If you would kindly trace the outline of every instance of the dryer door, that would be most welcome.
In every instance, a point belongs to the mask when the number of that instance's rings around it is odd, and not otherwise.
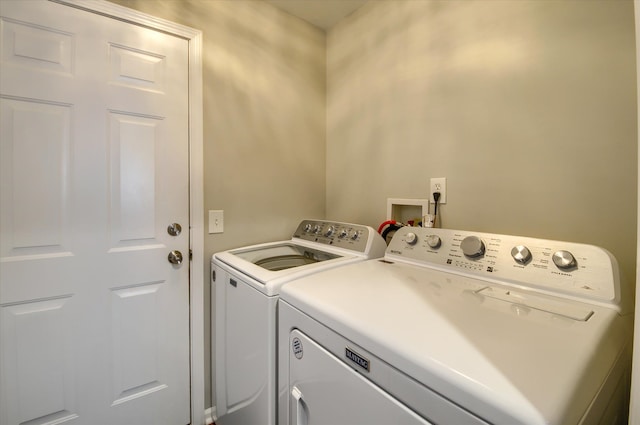
[[[290,400],[289,425],[315,425],[360,424],[374,425],[378,424],[411,425],[431,425],[431,424],[348,366],[297,329],[290,334],[290,341],[296,349],[290,351],[290,380],[289,384]]]

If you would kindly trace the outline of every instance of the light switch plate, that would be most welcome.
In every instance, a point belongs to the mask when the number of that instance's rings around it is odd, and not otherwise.
[[[209,210],[209,234],[224,233],[224,210]]]

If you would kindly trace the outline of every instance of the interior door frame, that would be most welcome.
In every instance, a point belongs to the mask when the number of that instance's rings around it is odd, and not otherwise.
[[[640,283],[640,183],[640,155],[638,155],[638,166],[639,172],[638,177],[638,207],[637,215],[638,219],[637,242],[636,286],[635,318],[634,331],[634,344],[632,366],[632,378],[630,402],[630,413],[629,424],[640,423],[640,402],[638,398],[640,395]],[[640,151],[640,0],[634,0],[635,29],[636,49],[637,94],[638,104],[637,118],[638,138],[638,148]]]
[[[103,0],[48,0],[65,5],[95,13],[115,19],[170,34],[187,40],[189,48],[188,56],[189,104],[189,206],[190,224],[189,233],[191,257],[189,278],[190,344],[190,376],[191,424],[205,424],[205,395],[204,340],[204,255],[203,170],[203,117],[202,46],[203,38],[202,31],[159,18]]]

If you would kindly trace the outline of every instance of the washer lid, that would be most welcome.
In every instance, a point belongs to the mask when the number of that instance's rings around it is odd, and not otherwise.
[[[336,254],[290,243],[282,243],[269,246],[260,246],[234,250],[230,251],[231,254],[270,271],[279,271],[333,259],[341,257]]]
[[[306,275],[319,272],[323,270],[361,260],[365,258],[362,254],[349,252],[331,247],[319,247],[315,244],[304,241],[278,241],[215,253],[212,258],[214,264],[223,264],[236,273],[248,284],[269,296],[278,295],[283,284]]]

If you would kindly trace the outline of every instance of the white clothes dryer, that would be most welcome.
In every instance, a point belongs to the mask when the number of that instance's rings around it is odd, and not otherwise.
[[[300,277],[363,260],[382,257],[387,246],[381,236],[371,227],[360,225],[318,220],[305,220],[300,223],[291,240],[260,244],[214,254],[212,258],[212,281],[215,310],[215,332],[212,350],[215,356],[215,404],[218,425],[272,425],[276,424],[277,388],[276,384],[277,322],[277,299],[282,286]]]
[[[617,263],[607,251],[594,246],[520,237],[448,230],[402,227],[394,236],[383,259],[361,262],[303,278],[282,288],[279,311],[279,424],[284,425],[480,424],[529,425],[625,424],[628,407],[633,297],[629,287],[621,283]]]

